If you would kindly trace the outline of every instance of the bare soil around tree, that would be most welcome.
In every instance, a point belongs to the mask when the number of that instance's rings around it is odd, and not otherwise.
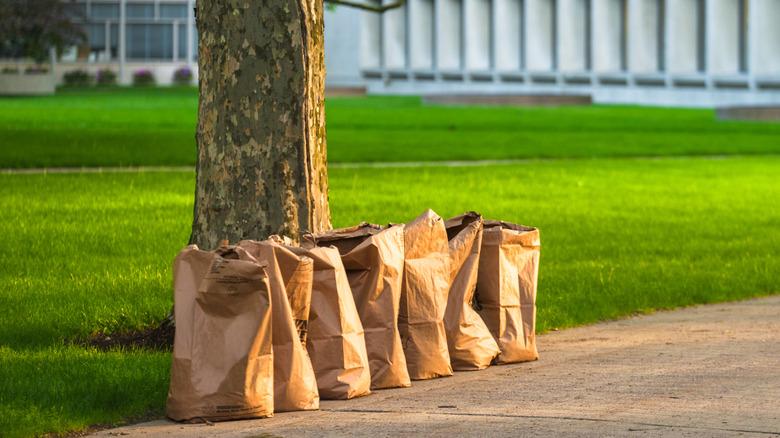
[[[651,436],[780,436],[780,295],[747,301],[694,307],[544,334],[538,338],[541,358],[538,362],[492,367],[483,371],[457,373],[452,377],[413,383],[412,388],[377,391],[370,396],[348,401],[324,401],[319,412],[282,413],[268,419],[207,424],[180,424],[162,420],[98,432],[103,436],[227,436],[231,437],[286,436],[365,436],[371,438],[408,435],[423,436]]]

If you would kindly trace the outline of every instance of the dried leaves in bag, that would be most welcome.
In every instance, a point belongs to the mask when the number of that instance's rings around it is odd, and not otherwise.
[[[272,416],[274,408],[273,398],[273,359],[271,339],[271,304],[270,287],[264,266],[240,248],[221,248],[217,252],[203,251],[192,245],[180,252],[174,263],[174,311],[176,326],[170,383],[166,412],[173,420],[223,420]]]
[[[345,267],[359,316],[364,329],[373,389],[400,387],[409,387],[411,383],[398,329],[398,320],[404,264],[404,246],[403,225],[395,225],[385,229],[375,225],[364,223],[358,226],[335,230],[314,236],[307,236],[308,241],[303,244],[322,246],[334,246],[340,251],[342,263]]]
[[[314,371],[305,346],[305,338],[311,300],[313,273],[313,262],[310,258],[299,256],[278,244],[271,241],[241,241],[238,246],[244,249],[262,263],[266,262],[273,304],[272,323],[273,330],[272,339],[274,358],[274,403],[276,412],[307,410],[319,409],[319,395]]]
[[[538,229],[499,221],[486,221],[484,227],[478,277],[476,303],[479,313],[499,345],[501,353],[497,358],[497,363],[509,363],[536,360],[538,356],[535,337],[536,299],[540,250],[540,239]]]
[[[453,371],[451,367],[444,324],[444,317],[450,280],[450,269],[448,240],[443,220],[431,210],[428,210],[404,227],[404,245],[405,257],[402,292],[399,314],[399,328],[410,377],[414,380],[427,379],[452,375]]]
[[[478,213],[471,212],[449,219],[445,223],[449,240],[449,249],[451,269],[451,285],[444,319],[451,362],[454,370],[477,370],[486,368],[500,352],[499,347],[482,319],[472,307],[472,302],[476,288],[483,229],[482,217]]]
[[[320,397],[324,399],[348,399],[369,394],[371,381],[364,331],[355,304],[344,267],[337,248],[318,247],[307,249],[291,246],[285,247],[297,255],[310,257],[313,261],[314,272],[311,307],[308,326],[307,347],[316,376]]]

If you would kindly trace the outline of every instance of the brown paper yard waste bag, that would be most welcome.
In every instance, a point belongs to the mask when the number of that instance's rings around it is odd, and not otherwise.
[[[538,229],[499,221],[486,221],[484,226],[475,304],[499,346],[501,353],[497,358],[497,363],[509,363],[536,360],[538,355],[535,339],[536,299],[540,250],[540,238]]]
[[[269,283],[264,266],[240,248],[224,247],[215,252],[202,251],[193,245],[181,250],[174,263],[174,313],[176,325],[170,384],[167,403],[167,415],[174,420],[222,420],[272,416],[274,408],[273,385],[273,359],[271,337],[271,300]]]
[[[273,305],[272,320],[272,340],[274,359],[274,402],[275,412],[319,409],[319,396],[314,371],[305,346],[306,327],[309,317],[313,275],[313,262],[310,258],[298,256],[280,245],[271,241],[241,241],[237,246],[244,249],[262,263],[266,263]]]
[[[371,381],[363,327],[360,321],[344,267],[337,249],[332,247],[317,247],[308,249],[292,246],[284,246],[293,253],[313,259],[314,274],[313,278],[311,308],[310,312],[306,345],[315,373],[321,399],[348,399],[369,394]]]
[[[477,370],[486,368],[500,352],[499,347],[482,319],[472,307],[472,302],[476,288],[483,228],[482,218],[478,213],[471,212],[445,221],[449,241],[449,249],[451,269],[451,285],[444,319],[451,362],[454,370]]]
[[[303,245],[334,246],[340,251],[342,263],[345,267],[360,319],[364,329],[372,383],[370,388],[375,389],[398,387],[409,387],[411,383],[398,329],[398,320],[404,264],[403,235],[403,225],[397,225],[384,229],[376,225],[363,223],[357,226],[330,231],[309,238]]]
[[[431,210],[428,210],[404,227],[404,245],[405,257],[401,301],[399,313],[399,328],[410,377],[414,380],[427,379],[452,375],[453,371],[451,367],[444,324],[444,317],[450,280],[450,266],[447,234],[443,220]]]

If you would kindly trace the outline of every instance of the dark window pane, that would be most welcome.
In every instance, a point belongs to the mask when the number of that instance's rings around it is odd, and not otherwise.
[[[86,29],[90,48],[93,51],[101,51],[105,49],[105,24],[102,23],[98,24],[88,24]]]
[[[127,57],[133,59],[146,59],[147,55],[147,44],[146,25],[138,24],[127,24],[126,32],[127,36],[126,47]]]
[[[91,17],[97,19],[119,19],[119,4],[101,3],[93,3],[91,6]]]
[[[177,29],[178,35],[178,58],[181,60],[187,60],[187,28],[186,24],[179,24]]]
[[[118,24],[110,24],[110,50],[112,59],[116,59],[118,56]]]
[[[186,4],[172,4],[160,3],[160,17],[168,19],[187,19],[187,8]]]
[[[173,57],[173,29],[171,24],[127,24],[127,49],[128,58],[133,59],[142,59],[171,60]]]
[[[126,6],[126,14],[128,18],[133,19],[145,18],[152,19],[154,18],[154,5],[151,3],[128,3]]]
[[[173,32],[172,25],[168,24],[156,24],[150,25],[151,37],[151,46],[150,59],[160,59],[171,60],[173,57]]]

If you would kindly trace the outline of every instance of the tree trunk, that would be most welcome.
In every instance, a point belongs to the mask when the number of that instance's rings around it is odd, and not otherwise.
[[[297,239],[303,231],[319,232],[330,228],[326,155],[324,100],[324,49],[322,0],[198,0],[197,25],[199,36],[199,100],[197,136],[198,155],[194,215],[190,241],[205,249],[215,248],[223,238],[233,242],[245,238],[262,239],[272,234],[281,234]]]

